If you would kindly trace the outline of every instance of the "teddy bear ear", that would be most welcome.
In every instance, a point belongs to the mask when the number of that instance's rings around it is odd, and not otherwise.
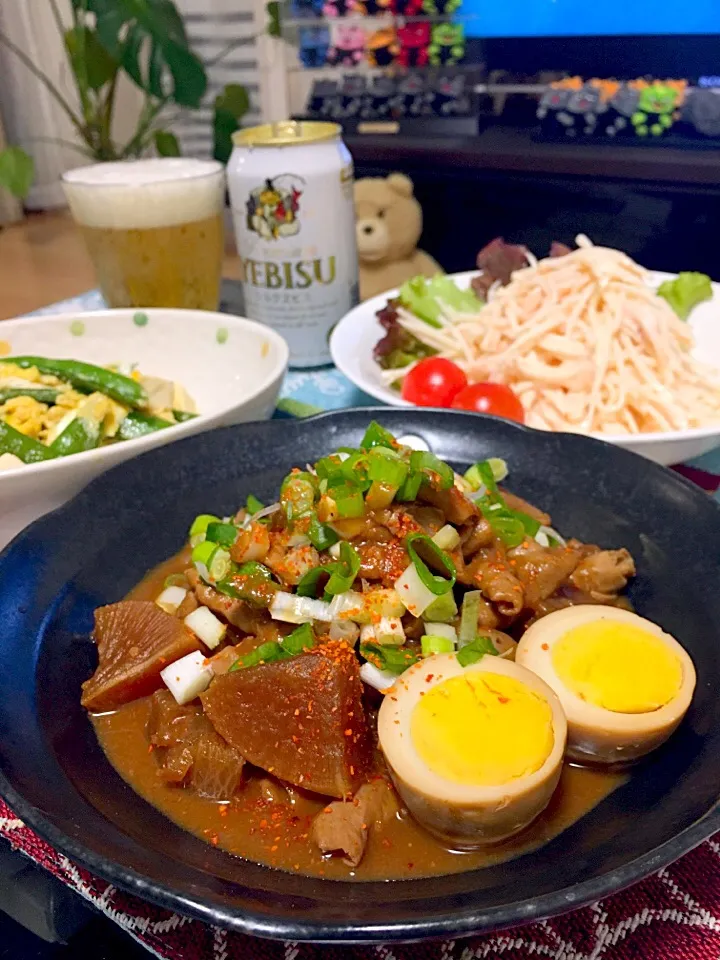
[[[400,173],[392,173],[387,178],[388,186],[395,192],[404,197],[411,197],[413,194],[413,184],[409,177]]]

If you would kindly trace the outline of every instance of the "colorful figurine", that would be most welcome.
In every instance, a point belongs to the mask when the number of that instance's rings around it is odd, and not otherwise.
[[[454,65],[460,62],[463,58],[465,53],[464,36],[464,29],[462,24],[441,23],[434,26],[432,30],[432,39],[429,49],[429,61],[433,66]]]
[[[367,61],[371,66],[382,67],[387,66],[394,62],[399,52],[396,30],[392,27],[386,27],[372,33],[367,41],[366,46]]]
[[[461,6],[462,0],[423,0],[422,7],[425,13],[431,16],[447,16],[451,14]]]
[[[678,106],[679,97],[677,89],[665,84],[657,82],[640,91],[637,111],[630,118],[633,127],[637,135],[644,137],[648,136],[659,137],[666,133],[673,124],[675,117],[675,111]]]
[[[397,61],[404,67],[426,66],[428,62],[428,50],[431,39],[431,28],[429,23],[423,22],[417,22],[408,24],[398,29],[397,33],[400,49]]]
[[[365,32],[359,24],[337,23],[331,27],[331,45],[328,51],[327,63],[331,65],[356,65],[362,61],[366,37]]]
[[[393,14],[397,16],[410,17],[418,16],[423,10],[423,0],[390,0],[390,6]]]
[[[299,56],[302,63],[306,68],[318,68],[326,65],[330,41],[330,33],[327,27],[314,26],[316,27],[302,27],[299,31]]]
[[[322,16],[324,0],[291,0],[290,9],[290,14],[293,19],[308,19]]]
[[[332,19],[345,17],[352,13],[354,13],[358,11],[356,0],[325,0],[322,9],[324,17]]]
[[[355,5],[357,12],[364,16],[376,16],[387,12],[391,7],[391,0],[356,0]]]

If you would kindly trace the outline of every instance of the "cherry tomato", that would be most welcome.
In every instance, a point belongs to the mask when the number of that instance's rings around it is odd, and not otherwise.
[[[452,408],[498,416],[523,423],[525,418],[521,402],[510,388],[501,384],[486,382],[469,385],[456,394],[451,404]]]
[[[402,397],[415,405],[431,407],[448,407],[459,392],[467,387],[467,379],[463,371],[452,361],[436,357],[431,357],[422,360],[408,373],[403,382]]]

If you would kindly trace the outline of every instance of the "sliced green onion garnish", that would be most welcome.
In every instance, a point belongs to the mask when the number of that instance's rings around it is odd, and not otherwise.
[[[203,580],[210,581],[224,580],[231,573],[232,565],[230,555],[227,551],[211,541],[205,540],[192,549],[191,559]]]
[[[265,505],[256,497],[252,494],[247,496],[246,505],[246,510],[251,516],[263,509]]]
[[[392,448],[397,447],[397,442],[394,436],[374,420],[369,425],[361,442],[360,446],[365,450],[369,450],[375,447],[382,446]]]
[[[228,672],[232,672],[236,670],[257,665],[261,663],[265,664],[288,658],[292,655],[284,649],[278,641],[269,641],[262,644],[240,659],[232,666]]]
[[[286,518],[290,521],[307,515],[312,511],[315,497],[315,479],[310,473],[304,472],[290,473],[283,482],[280,495],[280,501],[285,511]]]
[[[206,540],[220,545],[224,547],[231,547],[237,538],[238,531],[234,524],[214,521],[208,525],[206,532]]]
[[[285,651],[293,656],[315,647],[315,636],[312,627],[310,623],[304,623],[285,637],[281,639],[280,643]]]
[[[451,524],[445,524],[432,538],[433,542],[442,550],[453,550],[460,542],[460,535],[456,529]]]
[[[507,463],[503,460],[499,458],[491,458],[487,460],[479,462],[470,467],[464,475],[465,481],[470,485],[473,490],[478,490],[483,483],[490,490],[496,490],[496,485],[507,477],[508,473]]]
[[[174,573],[165,578],[163,585],[165,588],[175,586],[186,588],[188,587],[188,583],[184,574],[180,573]]]
[[[453,652],[454,646],[452,640],[446,637],[437,635],[426,635],[421,638],[421,648],[423,657],[427,657],[433,655]]]
[[[454,595],[452,591],[448,592],[438,597],[427,607],[423,613],[423,619],[427,622],[449,622],[457,616],[458,610]]]
[[[462,604],[460,628],[458,634],[458,647],[461,648],[469,644],[475,639],[477,632],[479,613],[482,596],[481,591],[469,591],[464,596]]]
[[[424,625],[425,635],[445,637],[451,641],[454,649],[457,643],[457,633],[455,629],[451,624],[439,622],[428,621]]]
[[[345,477],[342,468],[342,461],[335,455],[331,455],[323,458],[316,463],[315,468],[319,479],[327,481],[330,485],[344,482]]]
[[[359,651],[362,657],[380,669],[398,675],[402,673],[419,660],[419,656],[407,647],[382,646],[376,643],[367,643],[360,646]]]
[[[274,600],[276,594],[279,590],[279,585],[258,572],[256,575],[239,573],[231,577],[220,580],[214,584],[215,589],[227,596],[248,602],[259,608],[268,608]],[[252,565],[252,561],[244,565],[241,570]],[[263,566],[257,563],[258,568]]]
[[[271,570],[263,564],[257,561],[248,561],[239,566],[237,571],[237,575],[255,578],[270,581],[274,580],[274,576]]]
[[[423,584],[434,594],[438,596],[446,593],[453,588],[456,581],[456,573],[454,565],[448,556],[426,534],[412,533],[406,539],[406,548],[411,559]],[[445,568],[446,576],[432,572],[418,552],[419,547],[432,560],[435,566]]]
[[[360,557],[356,550],[346,541],[342,541],[340,545],[340,559],[332,565],[333,571],[325,589],[326,595],[334,596],[350,590],[360,569]]]
[[[542,526],[539,521],[520,511],[516,511],[514,515],[520,521],[524,528],[526,535],[531,538],[534,538]]]
[[[395,486],[379,482],[373,482],[366,494],[365,501],[366,507],[372,511],[385,509],[390,506],[397,492],[398,488]]]
[[[454,483],[454,472],[451,467],[429,451],[412,451],[410,459],[411,472],[423,472],[432,485],[442,490],[451,488]]]
[[[358,487],[361,491],[365,491],[370,487],[371,483],[368,472],[369,468],[369,457],[367,453],[363,451],[356,451],[342,462],[341,468],[343,474],[344,482],[354,487]],[[332,491],[334,484],[329,484]]]
[[[308,537],[315,548],[320,551],[327,550],[336,543],[340,539],[337,533],[329,526],[320,522],[315,514],[313,515],[307,533]]]
[[[396,494],[396,500],[400,502],[412,502],[416,500],[424,478],[423,472],[411,472]]]
[[[197,516],[190,527],[189,534],[190,537],[194,537],[200,535],[205,535],[208,527],[211,523],[222,523],[221,518],[214,515],[208,515],[206,514]]]
[[[490,655],[497,656],[498,652],[490,639],[485,636],[478,636],[468,644],[460,648],[456,655],[458,661],[462,667],[478,662],[484,655]]]
[[[367,471],[370,481],[385,484],[389,486],[399,487],[404,483],[410,468],[401,455],[395,451],[385,447],[375,447],[368,456],[368,467]]]
[[[343,519],[350,518],[358,518],[364,516],[365,510],[365,506],[361,490],[346,484],[334,487],[330,492],[329,496],[334,502],[336,506],[338,517]]]
[[[296,592],[299,596],[317,598],[320,593],[319,585],[331,576],[336,564],[327,564],[329,565],[315,567],[303,575],[296,587]]]
[[[505,545],[511,548],[515,547],[522,543],[527,536],[525,528],[521,521],[517,516],[500,514],[499,516],[486,515],[493,530],[497,537],[502,540]]]

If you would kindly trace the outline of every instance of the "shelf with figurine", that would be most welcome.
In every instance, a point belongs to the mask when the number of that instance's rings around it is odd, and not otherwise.
[[[699,146],[704,138],[708,146],[716,146],[720,133],[720,96],[713,90],[691,87],[686,79],[663,80],[643,78],[626,82],[572,77],[551,84],[540,100],[537,113],[543,138],[555,140],[610,140],[635,144],[663,142],[675,146]]]
[[[314,82],[302,118],[340,122],[346,133],[385,132],[405,134],[423,133],[430,136],[434,133],[472,135],[478,132],[478,97],[475,91],[479,77],[479,68],[473,71],[450,66],[429,70],[409,70],[397,74],[384,73],[371,77],[355,73],[344,76],[341,80],[319,79]]]
[[[462,24],[446,22],[432,24],[425,22],[414,22],[401,25],[384,25],[378,29],[368,30],[358,21],[342,20],[330,27],[304,27],[299,29],[298,54],[300,62],[305,69],[315,69],[325,66],[356,67],[362,65],[384,68],[395,65],[404,68],[456,66],[463,61],[465,54],[464,28]]]

